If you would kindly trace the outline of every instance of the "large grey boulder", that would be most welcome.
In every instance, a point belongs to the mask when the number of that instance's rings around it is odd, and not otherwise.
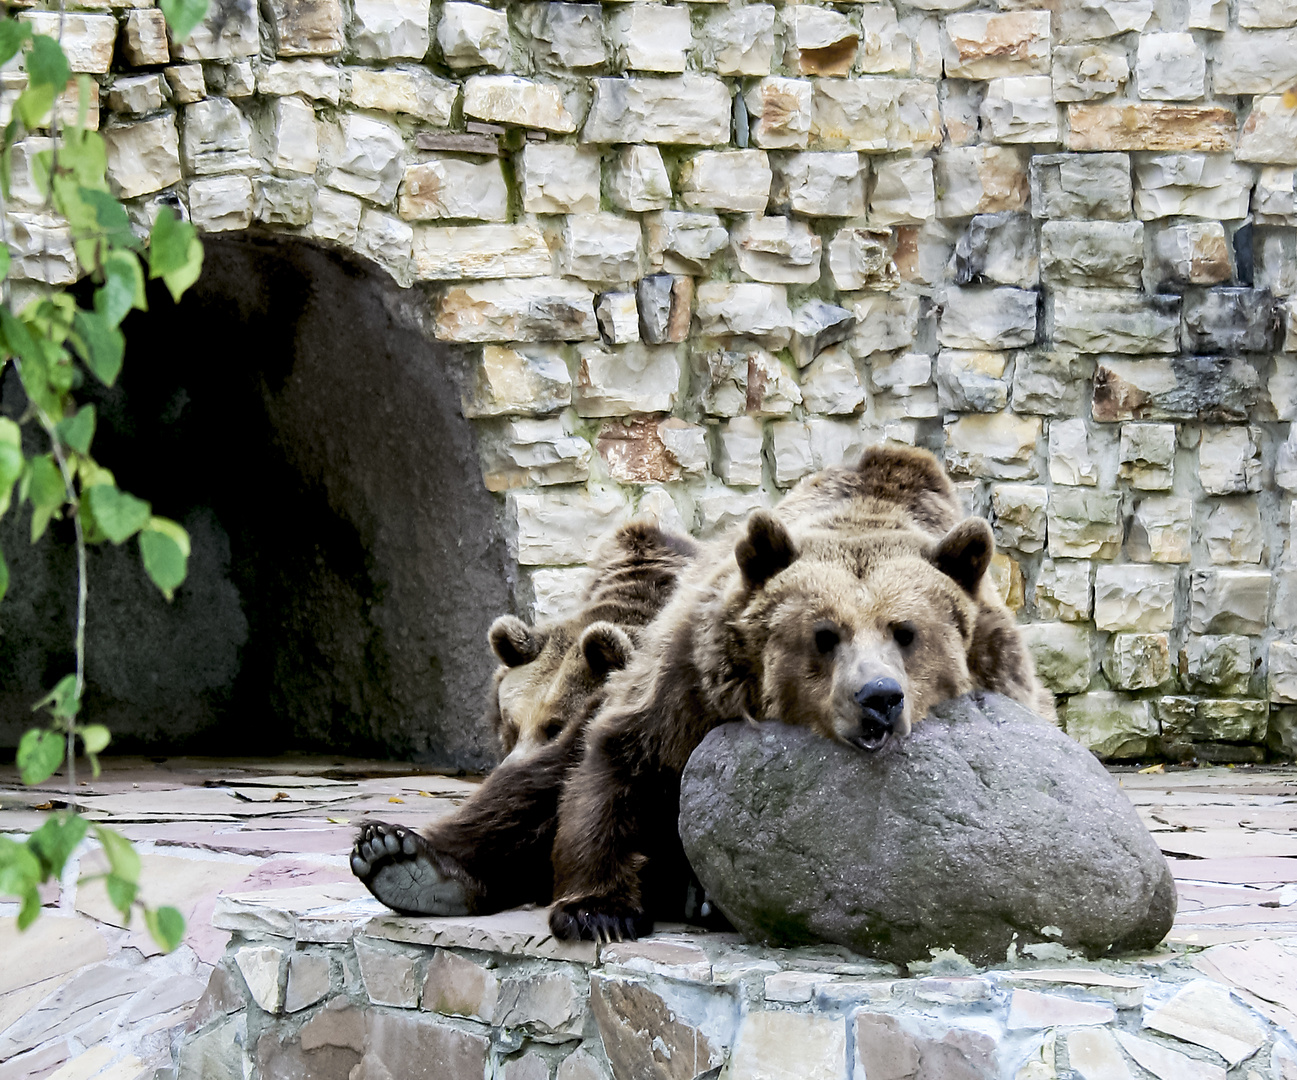
[[[680,833],[691,864],[708,893],[739,931],[756,940],[781,946],[831,941],[897,964],[930,959],[930,950],[952,948],[977,963],[1003,962],[1010,946],[1052,941],[1094,957],[1157,945],[1171,927],[1177,899],[1167,862],[1121,790],[1088,750],[1011,700],[980,692],[942,704],[908,736],[871,755],[785,724],[728,724],[712,731],[692,755],[681,781]]]

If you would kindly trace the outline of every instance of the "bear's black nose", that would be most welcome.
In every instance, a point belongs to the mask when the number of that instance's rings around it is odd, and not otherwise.
[[[866,727],[872,721],[888,728],[892,727],[901,717],[904,704],[904,693],[899,683],[893,678],[880,678],[867,683],[855,693],[854,698],[865,714]]]

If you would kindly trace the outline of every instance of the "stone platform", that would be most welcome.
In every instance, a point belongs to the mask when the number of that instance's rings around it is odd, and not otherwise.
[[[139,929],[118,927],[96,886],[77,888],[75,867],[27,935],[16,934],[12,909],[0,909],[0,1079],[117,1080],[220,1078],[589,1080],[755,1078],[1094,1080],[1293,1080],[1297,1073],[1297,776],[1292,769],[1200,769],[1118,777],[1173,863],[1181,912],[1166,946],[1148,955],[1088,963],[1039,946],[988,971],[945,955],[906,971],[834,949],[768,950],[725,936],[667,926],[643,942],[601,947],[554,942],[538,909],[470,919],[409,919],[385,913],[350,877],[344,862],[352,828],[370,816],[414,825],[452,809],[472,788],[471,780],[401,775],[390,764],[313,760],[250,762],[117,760],[78,799],[84,811],[131,834],[143,852],[146,895],[185,909],[192,930],[175,954],[159,956]],[[37,826],[55,789],[31,791],[0,777],[0,830],[17,835]],[[93,869],[97,855],[89,844],[78,856],[80,874]]]

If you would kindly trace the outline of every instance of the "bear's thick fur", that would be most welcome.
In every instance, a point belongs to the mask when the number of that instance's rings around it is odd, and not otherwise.
[[[490,627],[489,642],[501,663],[494,680],[486,718],[499,740],[504,759],[456,814],[417,833],[384,823],[372,823],[362,828],[352,855],[352,869],[380,900],[399,911],[420,914],[446,914],[500,910],[527,902],[548,903],[553,878],[550,860],[559,796],[565,777],[580,757],[584,729],[602,701],[608,675],[626,665],[643,630],[663,607],[698,545],[647,520],[636,520],[616,530],[600,546],[590,563],[590,579],[577,612],[565,620],[534,627],[513,616],[502,616]]]

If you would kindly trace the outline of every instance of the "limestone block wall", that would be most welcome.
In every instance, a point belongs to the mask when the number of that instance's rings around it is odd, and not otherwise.
[[[1103,756],[1253,761],[1294,751],[1297,706],[1297,570],[1288,543],[1297,472],[1297,205],[1296,3],[1291,0],[925,0],[848,3],[471,3],[451,0],[214,0],[207,21],[184,46],[169,45],[159,11],[96,1],[66,18],[65,48],[100,87],[90,115],[106,136],[111,182],[143,222],[162,200],[179,203],[205,232],[266,228],[343,246],[379,263],[423,305],[430,334],[472,350],[475,371],[462,410],[478,424],[485,486],[502,494],[520,571],[520,602],[540,617],[557,612],[582,584],[581,564],[597,535],[636,510],[707,536],[776,499],[801,476],[885,438],[934,448],[997,534],[996,582],[1023,622],[1069,731]],[[16,279],[71,280],[71,247],[24,175],[36,138],[19,148],[9,220]],[[52,11],[21,15],[48,30]]]

